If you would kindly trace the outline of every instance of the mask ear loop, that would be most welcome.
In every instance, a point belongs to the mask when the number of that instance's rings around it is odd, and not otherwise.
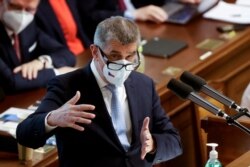
[[[141,52],[139,51],[139,47],[137,51],[136,50],[137,54],[137,62],[134,64],[138,64],[137,65],[134,70],[137,70],[139,67],[141,63],[141,59],[140,56]]]
[[[101,58],[104,64],[107,64],[108,60],[106,56],[102,54],[104,53],[103,52],[100,47],[96,45],[101,56]]]

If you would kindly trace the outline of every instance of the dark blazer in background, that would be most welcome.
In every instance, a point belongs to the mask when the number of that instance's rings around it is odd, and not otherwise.
[[[25,63],[29,62],[37,58],[42,55],[47,55],[51,56],[53,63],[54,67],[57,68],[65,66],[74,66],[76,62],[75,56],[65,47],[61,44],[54,40],[37,28],[34,21],[20,33],[19,37],[20,49],[22,57],[22,61],[20,62],[17,57],[14,48],[3,24],[0,21],[0,32],[1,36],[0,41],[0,85],[6,93],[13,93],[30,89],[42,87],[45,87],[48,81],[56,75],[52,69],[46,69],[39,71],[37,79],[33,80],[24,79],[19,72],[17,75],[13,73],[13,69],[18,66]]]
[[[86,26],[86,30],[88,35],[90,39],[93,39],[93,37],[97,24],[103,20],[112,16],[123,16],[124,12],[119,9],[118,2],[119,0],[80,0],[78,1],[79,11],[80,15],[83,26]],[[134,6],[137,8],[151,4],[155,5],[160,6],[164,4],[165,0],[131,0]]]
[[[130,112],[132,127],[132,142],[129,151],[125,152],[120,142],[112,125],[112,122],[96,80],[89,66],[85,68],[57,77],[50,82],[48,87],[48,91],[44,99],[35,113],[31,115],[17,126],[17,138],[18,142],[28,147],[37,148],[44,145],[48,137],[54,134],[56,135],[60,167],[99,167],[103,166],[108,167],[151,167],[152,163],[164,161],[180,155],[182,151],[179,134],[173,126],[160,104],[160,100],[155,90],[155,86],[152,80],[142,74],[133,71],[126,81],[125,85]],[[80,104],[93,104],[96,110],[92,111],[96,116],[90,125],[82,125],[86,129],[82,132],[70,128],[57,128],[48,134],[45,133],[45,127],[44,120],[48,112],[57,109],[74,96],[77,90],[81,92],[81,97],[77,103]],[[146,156],[146,160],[142,161],[140,157],[141,153],[140,132],[142,127],[143,121],[145,117],[150,117],[149,129],[157,143],[157,149],[156,154]]]
[[[50,5],[49,0],[41,0],[36,13],[35,18],[36,21],[38,26],[46,33],[59,42],[66,46],[67,46],[66,40],[64,36],[63,31],[58,20],[56,15],[53,10],[52,6]],[[88,38],[87,32],[85,30],[85,26],[89,26],[87,25],[83,25],[82,27],[81,23],[77,7],[77,0],[68,0],[66,1],[72,14],[77,27],[77,35],[80,40],[85,48],[88,48],[89,46],[92,42],[92,40]]]

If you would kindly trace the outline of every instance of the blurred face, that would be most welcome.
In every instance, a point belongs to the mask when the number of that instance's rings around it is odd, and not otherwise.
[[[30,13],[35,14],[37,7],[39,3],[39,0],[4,0],[2,1],[7,1],[7,9],[10,10],[25,10],[25,11]]]
[[[136,42],[124,45],[119,42],[115,41],[110,41],[106,46],[105,48],[99,48],[101,47],[95,45],[91,45],[91,49],[93,58],[95,63],[95,65],[100,75],[104,80],[109,82],[110,83],[120,85],[124,82],[132,70],[136,69],[139,64],[139,56],[137,50],[138,46]]]
[[[1,19],[7,28],[11,30],[16,34],[19,34],[23,30],[33,21],[36,10],[39,3],[39,0],[2,0],[1,2],[0,11],[0,15]]]

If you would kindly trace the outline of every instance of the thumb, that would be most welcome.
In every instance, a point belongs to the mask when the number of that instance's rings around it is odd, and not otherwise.
[[[150,119],[149,117],[146,117],[143,122],[142,131],[147,130],[149,129],[149,125]]]
[[[80,98],[81,95],[79,91],[77,91],[74,97],[72,97],[69,101],[65,102],[68,104],[72,104],[72,105],[76,104],[76,103]]]

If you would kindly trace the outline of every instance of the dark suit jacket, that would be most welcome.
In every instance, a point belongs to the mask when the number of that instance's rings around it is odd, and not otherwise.
[[[66,40],[64,36],[63,31],[57,18],[49,2],[49,0],[41,0],[36,13],[35,18],[36,21],[38,26],[45,32],[53,38],[64,45],[67,46]],[[67,0],[67,3],[70,9],[78,29],[77,30],[77,35],[78,37],[86,48],[89,47],[89,46],[92,42],[88,37],[85,31],[85,26],[87,26],[88,25],[82,26],[81,24],[77,7],[77,0]]]
[[[37,79],[31,81],[22,77],[20,73],[16,74],[13,73],[13,69],[21,64],[29,62],[37,58],[42,55],[50,55],[52,59],[54,67],[56,68],[64,66],[74,66],[76,62],[75,56],[66,48],[48,36],[37,28],[34,22],[33,22],[20,33],[19,38],[20,48],[22,56],[22,61],[20,62],[17,58],[16,53],[9,37],[3,24],[0,21],[0,32],[1,36],[0,41],[0,87],[3,87],[4,91],[8,93],[12,93],[29,89],[41,87],[45,87],[48,81],[56,75],[52,69],[46,69],[39,71]]]
[[[100,90],[93,74],[89,66],[84,68],[62,76],[57,77],[50,82],[48,87],[48,91],[44,99],[36,112],[28,117],[28,118],[18,125],[16,134],[18,142],[28,147],[37,148],[44,145],[47,138],[53,134],[56,134],[57,144],[59,155],[60,166],[65,167],[99,167],[103,166],[112,167],[150,167],[154,163],[171,159],[181,154],[182,150],[180,140],[178,133],[161,107],[159,98],[155,90],[153,81],[144,75],[133,71],[125,83],[132,125],[132,139],[131,148],[125,152],[113,128],[111,118],[108,112]],[[57,128],[47,135],[45,132],[44,120],[48,112],[58,108],[74,96],[78,89],[81,93],[81,97],[77,104],[93,104],[96,108],[93,112],[96,116],[90,125],[82,125],[86,129],[82,132],[69,128]],[[141,151],[140,134],[144,118],[150,116],[150,130],[157,144],[157,152],[153,155],[147,155],[147,160],[141,160],[140,155]]]
[[[112,16],[123,16],[124,12],[120,10],[118,4],[118,0],[90,0],[92,1],[84,0],[79,0],[78,2],[80,17],[81,15],[81,20],[84,27],[86,27],[87,34],[88,34],[90,39],[92,39],[96,28],[97,24],[103,20]],[[137,8],[151,4],[155,5],[160,6],[164,4],[165,0],[131,0],[131,1],[136,8]]]

